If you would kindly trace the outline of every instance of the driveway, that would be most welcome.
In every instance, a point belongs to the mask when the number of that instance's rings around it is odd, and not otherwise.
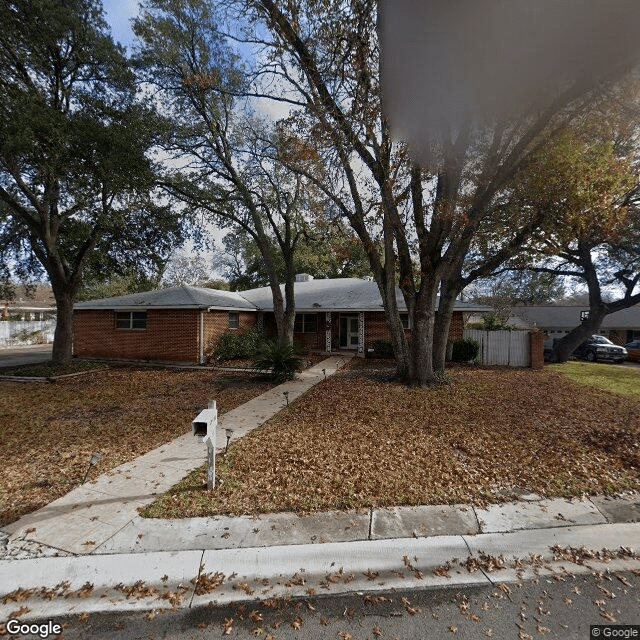
[[[6,367],[23,365],[49,361],[51,358],[52,348],[52,344],[46,344],[44,345],[37,345],[18,347],[0,348],[0,368]]]
[[[626,361],[616,366],[621,366],[627,368],[631,368],[640,371],[640,364],[639,362],[631,361]]]

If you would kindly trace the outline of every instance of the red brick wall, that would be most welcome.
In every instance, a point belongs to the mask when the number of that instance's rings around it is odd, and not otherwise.
[[[205,354],[210,355],[215,349],[221,337],[224,333],[230,332],[243,333],[254,326],[257,321],[257,312],[239,312],[239,326],[236,330],[229,327],[229,312],[225,311],[210,311],[205,313],[204,318],[204,336]]]
[[[449,333],[448,340],[453,341],[459,340],[463,338],[463,331],[464,327],[463,318],[463,312],[453,312],[453,313],[449,329]]]
[[[79,310],[74,313],[74,355],[80,357],[105,357],[125,359],[156,360],[183,362],[199,362],[199,311],[195,310],[151,310],[147,311],[147,330],[133,330],[115,329],[115,312],[111,310]]]
[[[294,332],[294,343],[301,345],[310,350],[325,350],[325,331],[326,321],[325,312],[315,314],[307,313],[304,315],[317,315],[317,333],[308,333]],[[264,314],[264,330],[266,336],[273,338],[277,337],[277,330],[274,313],[270,312]],[[337,314],[331,314],[334,316]]]
[[[532,369],[542,369],[544,365],[544,334],[539,331],[532,331],[530,334],[530,344],[531,366]]]

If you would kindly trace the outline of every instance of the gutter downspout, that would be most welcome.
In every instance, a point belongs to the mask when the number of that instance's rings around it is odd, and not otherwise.
[[[204,364],[204,310],[201,310],[200,315],[199,340],[199,364],[202,365]]]

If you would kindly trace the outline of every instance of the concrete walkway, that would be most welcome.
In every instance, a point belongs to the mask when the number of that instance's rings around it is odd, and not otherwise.
[[[50,547],[50,554],[85,554],[99,550],[115,535],[138,517],[138,509],[151,503],[194,470],[206,462],[206,445],[200,443],[189,433],[101,476],[95,481],[74,489],[63,497],[3,528],[10,535],[8,547],[17,553],[22,549],[38,553],[37,545]],[[233,429],[232,443],[264,423],[286,406],[287,401],[283,392],[288,392],[288,399],[291,403],[327,376],[334,374],[352,356],[342,355],[331,357],[300,373],[296,379],[277,386],[220,417],[218,424],[216,448],[220,452],[226,445],[225,428]]]

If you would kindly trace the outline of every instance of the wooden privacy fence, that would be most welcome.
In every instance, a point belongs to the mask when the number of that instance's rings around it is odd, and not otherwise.
[[[464,338],[469,338],[477,341],[480,345],[479,353],[482,365],[498,365],[518,367],[529,367],[531,363],[530,331],[494,331],[472,330],[466,329],[463,333]]]
[[[35,344],[43,341],[48,343],[53,341],[53,337],[56,322],[55,319],[41,321],[0,321],[0,347],[5,346],[28,344]]]

